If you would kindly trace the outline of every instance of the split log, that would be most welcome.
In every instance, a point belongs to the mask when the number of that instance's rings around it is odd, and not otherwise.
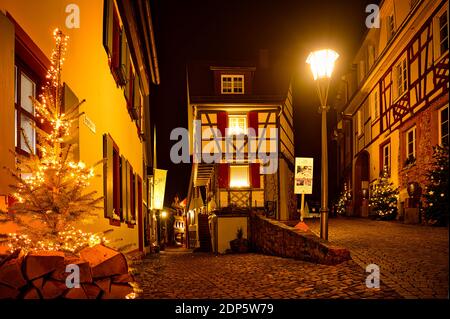
[[[84,290],[86,295],[87,295],[88,299],[97,299],[102,291],[99,287],[93,284],[82,284],[82,286]]]
[[[19,290],[12,287],[10,287],[6,285],[0,284],[0,299],[16,299],[19,295]]]
[[[31,252],[26,256],[25,261],[25,273],[26,277],[30,280],[40,277],[52,272],[58,268],[64,265],[64,252],[41,251],[39,252]]]
[[[44,282],[44,278],[40,277],[41,278],[38,278],[32,281],[32,285],[40,291],[43,286]]]
[[[103,245],[95,245],[97,246],[84,248],[80,253],[81,258],[89,262],[89,263],[92,268],[92,274],[93,278],[109,277],[115,275],[128,274],[128,267],[127,262],[125,256],[121,253],[117,251],[107,247]]]
[[[102,297],[102,299],[125,299],[126,296],[131,293],[135,291],[134,290],[130,285],[126,284],[118,284],[112,283],[111,285],[110,292],[108,293],[104,293]]]
[[[88,297],[82,287],[78,288],[74,288],[68,289],[68,290],[65,295],[64,298],[69,299],[88,299]]]
[[[44,299],[52,299],[57,298],[63,295],[67,288],[67,286],[59,281],[53,280],[49,280],[45,281],[41,290],[42,295]]]
[[[25,293],[24,298],[25,299],[40,299],[40,297],[39,293],[37,289],[33,287],[32,287]]]
[[[72,272],[66,272],[66,266],[70,264],[78,265],[80,272],[80,283],[93,283],[91,268],[88,262],[73,257],[71,258],[65,258],[63,267],[58,267],[50,276],[52,279],[60,281],[65,282],[67,278]]]
[[[23,257],[17,257],[17,258],[9,260],[3,264],[0,268],[0,283],[5,284],[14,288],[18,289],[26,285],[27,283],[22,273],[22,267]]]
[[[94,283],[103,291],[103,292],[108,293],[110,292],[111,280],[110,278],[106,278],[106,279],[99,280]]]

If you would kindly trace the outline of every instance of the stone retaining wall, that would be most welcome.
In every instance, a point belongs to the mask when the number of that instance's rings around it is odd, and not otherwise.
[[[253,212],[249,217],[250,221],[250,240],[252,248],[256,251],[261,253],[283,257],[292,258],[323,264],[334,265],[351,259],[349,250],[332,244],[318,237],[310,231],[305,231],[288,226],[284,223],[269,219]]]

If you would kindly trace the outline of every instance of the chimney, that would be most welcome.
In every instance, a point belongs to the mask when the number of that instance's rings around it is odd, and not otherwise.
[[[260,49],[259,52],[259,66],[261,69],[265,69],[269,68],[269,50],[267,49]]]

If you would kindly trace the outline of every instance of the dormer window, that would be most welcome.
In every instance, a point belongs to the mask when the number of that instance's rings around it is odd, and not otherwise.
[[[221,77],[221,93],[224,94],[244,94],[244,75],[237,75],[225,74],[227,75],[222,74]]]

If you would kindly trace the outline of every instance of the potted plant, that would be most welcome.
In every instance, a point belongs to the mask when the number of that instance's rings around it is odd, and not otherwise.
[[[242,227],[239,227],[236,234],[236,239],[235,239],[231,241],[230,242],[231,251],[235,253],[246,253],[248,250],[248,240],[245,238],[243,238],[243,231]]]

